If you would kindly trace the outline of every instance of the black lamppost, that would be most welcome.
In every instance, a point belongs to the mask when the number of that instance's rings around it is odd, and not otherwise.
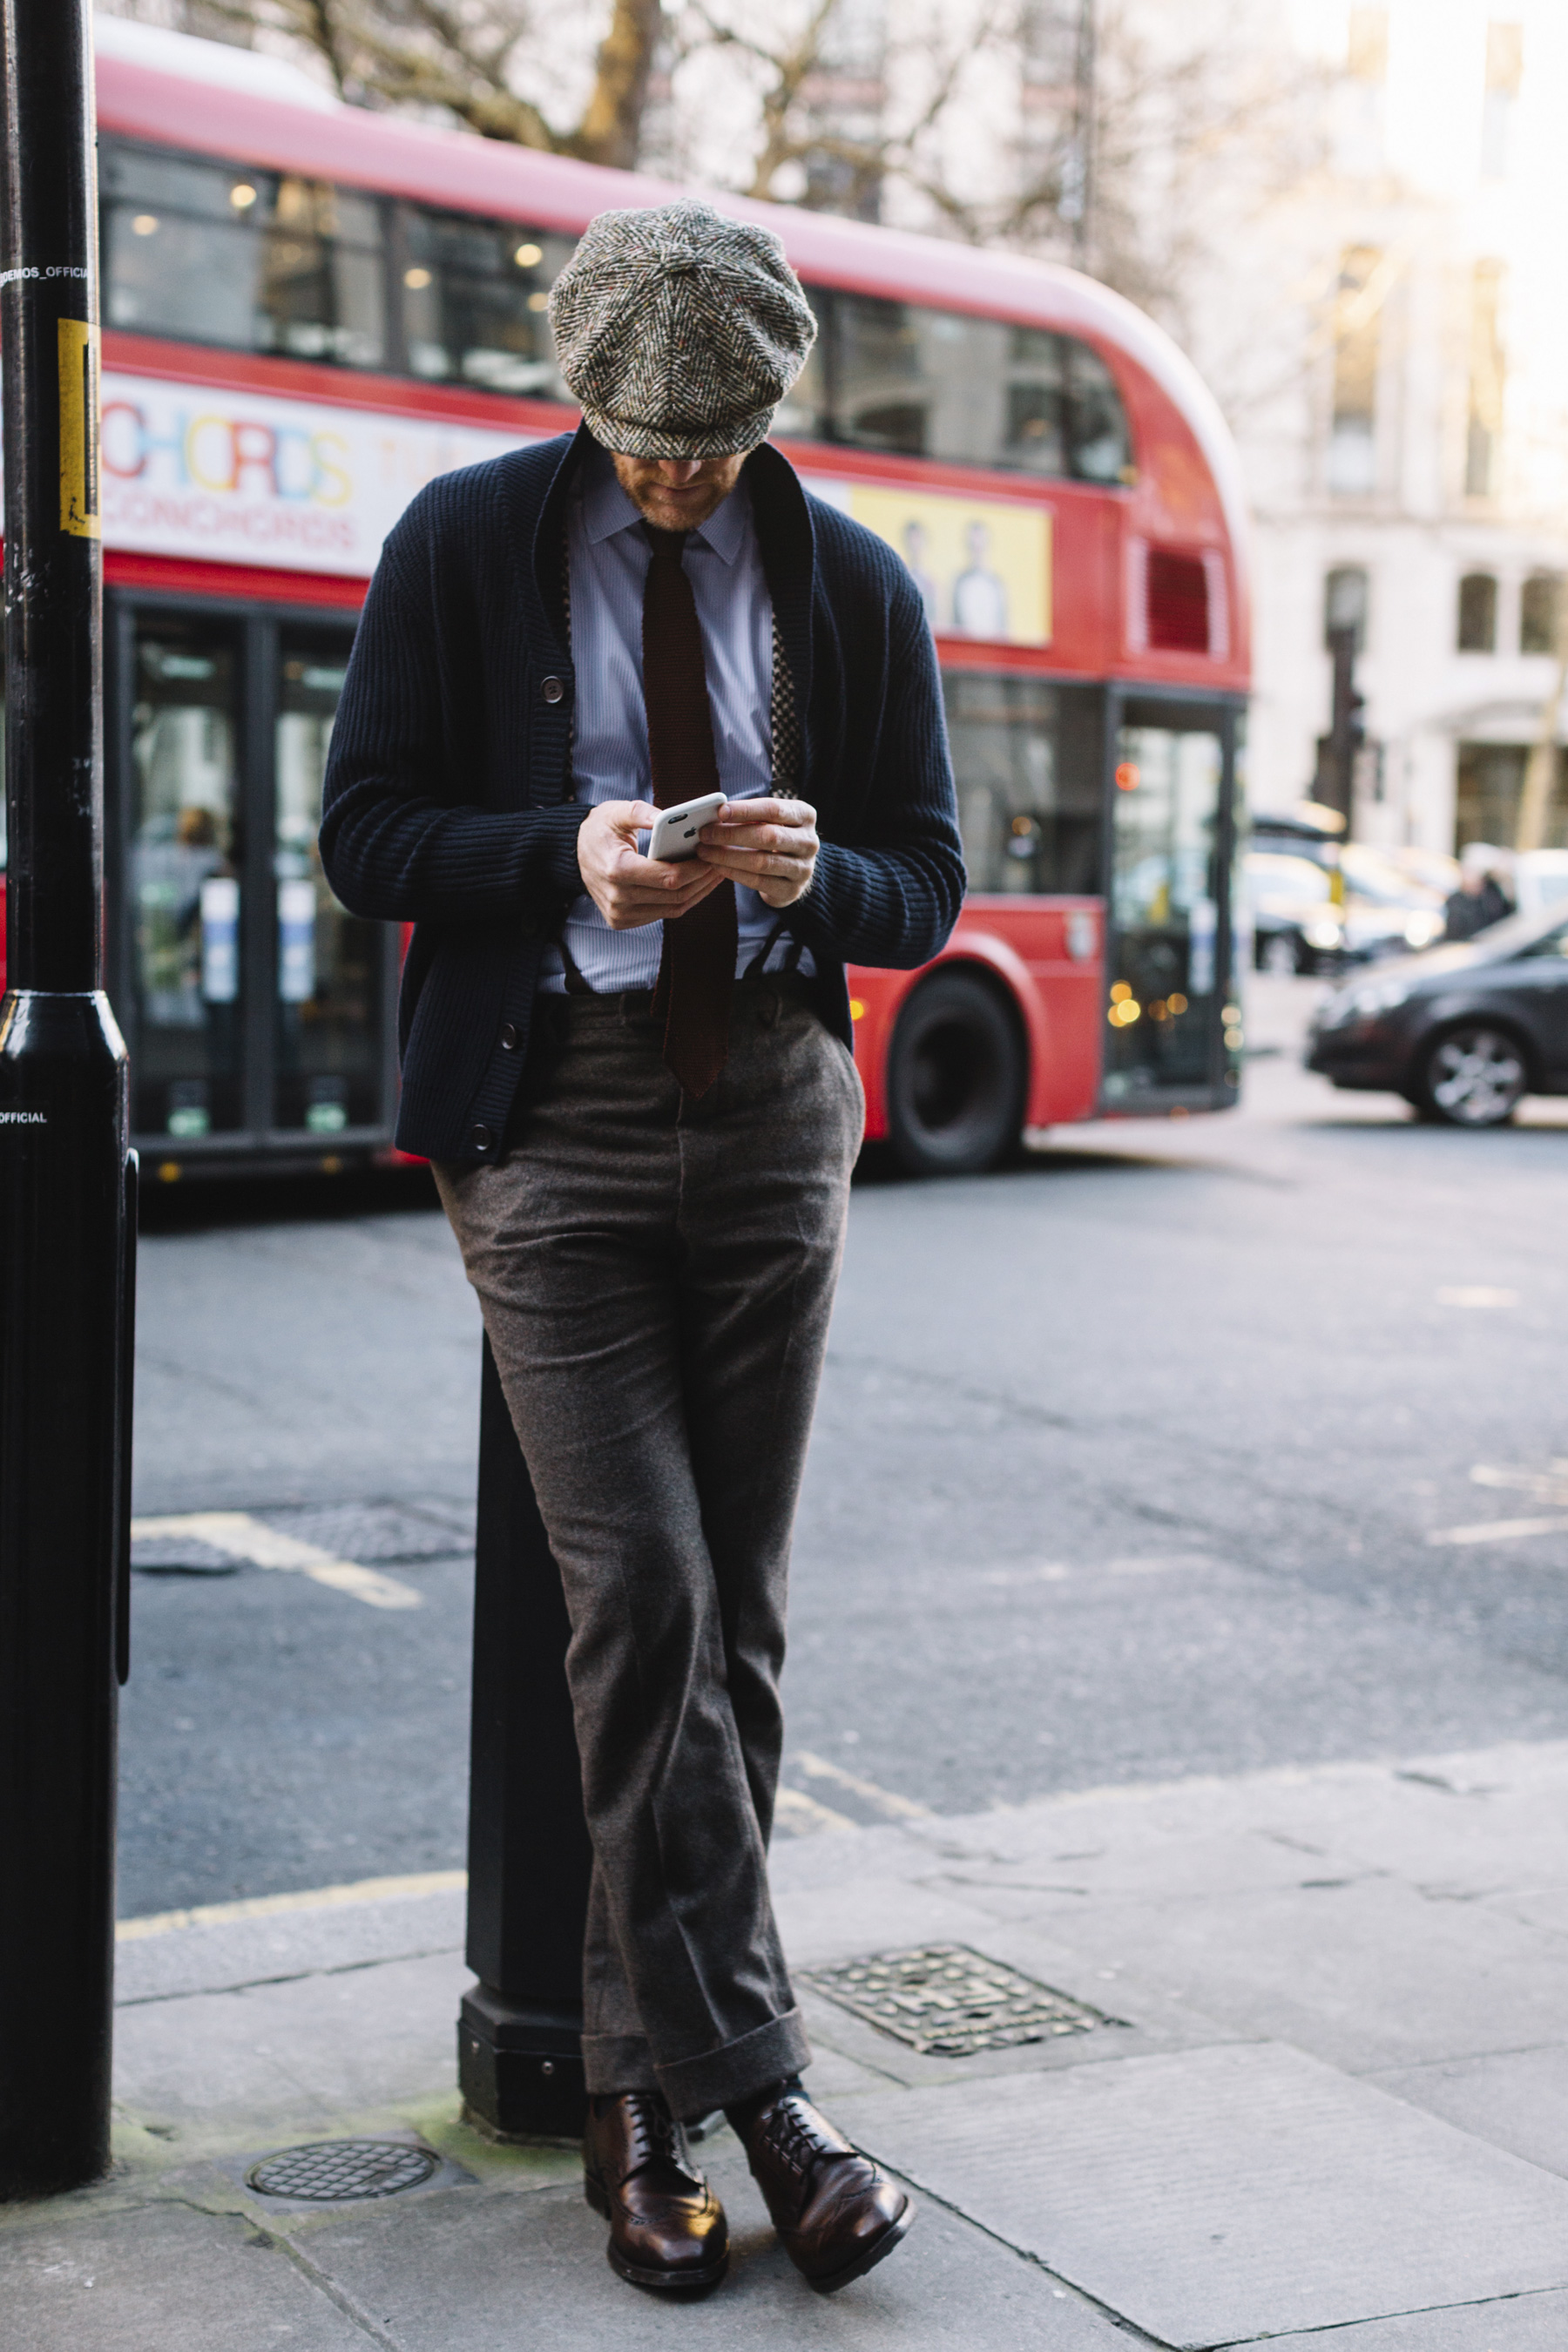
[[[117,1688],[127,1666],[129,1370],[133,1253],[125,1052],[102,988],[101,573],[98,490],[98,318],[92,67],[85,0],[1,0],[5,196],[0,283],[4,385],[8,990],[0,1009],[0,2196],[38,2195],[93,2179],[109,2164]]]
[[[1355,686],[1355,667],[1360,643],[1360,629],[1354,625],[1331,625],[1326,635],[1332,667],[1331,719],[1328,743],[1333,797],[1331,804],[1342,813],[1345,821],[1344,839],[1348,842],[1353,829],[1356,763],[1367,739],[1363,719],[1364,698]]]
[[[505,2135],[574,2135],[582,2126],[585,2096],[580,2048],[582,1954],[591,1856],[564,1665],[568,1629],[561,1584],[487,1341],[484,1345],[477,1541],[467,1958],[480,1982],[463,2000],[458,2030],[459,2079],[467,2107],[482,2125]]]

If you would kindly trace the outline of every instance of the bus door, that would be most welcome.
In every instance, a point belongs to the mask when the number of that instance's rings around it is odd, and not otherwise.
[[[1113,692],[1108,742],[1109,993],[1100,1107],[1110,1113],[1225,1108],[1237,1100],[1242,1038],[1232,935],[1237,706],[1170,695],[1155,698],[1124,690]]]
[[[327,746],[352,640],[352,625],[335,620],[116,596],[111,637],[111,869],[121,876],[110,940],[115,1003],[132,1050],[133,1131],[153,1172],[171,1176],[228,1164],[341,1163],[386,1145],[393,1116],[395,1078],[391,1025],[397,943],[393,929],[350,917],[327,887],[315,842]]]

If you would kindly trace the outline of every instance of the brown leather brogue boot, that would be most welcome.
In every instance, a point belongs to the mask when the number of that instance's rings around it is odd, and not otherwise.
[[[660,2094],[641,2091],[591,2098],[584,2144],[585,2198],[611,2224],[606,2257],[618,2274],[631,2284],[658,2290],[693,2293],[709,2289],[721,2281],[728,2265],[727,2225],[721,2202],[691,2163],[682,2131]]]
[[[833,2293],[866,2273],[898,2246],[915,2215],[910,2200],[873,2161],[860,2153],[815,2108],[797,2083],[781,2084],[760,2102],[730,2111],[730,2120],[745,2147],[750,2164],[784,2249],[810,2284],[822,2294]]]

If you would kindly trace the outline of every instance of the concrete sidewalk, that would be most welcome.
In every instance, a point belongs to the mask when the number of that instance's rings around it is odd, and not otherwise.
[[[726,2286],[699,2305],[664,2306],[613,2277],[569,2151],[494,2147],[461,2123],[453,2081],[463,1893],[451,1877],[288,1898],[121,1931],[116,2171],[93,2190],[0,2214],[0,2344],[6,2352],[492,2352],[840,2347],[903,2352],[1125,2352],[1128,2346],[1280,2345],[1312,2352],[1561,2352],[1568,2343],[1568,1744],[1090,1792],[962,1821],[927,1819],[869,1831],[829,1827],[781,1847],[774,1873],[793,1960],[802,1969],[936,1942],[963,1945],[1080,2001],[1103,2021],[1037,2042],[956,2058],[925,2054],[817,1993],[806,1995],[818,2060],[810,2083],[831,2114],[914,2187],[922,2210],[906,2247],[869,2278],[828,2302],[813,2297],[777,2251],[733,2140],[722,2130],[703,2151],[730,2211],[736,2259]],[[258,2196],[244,2180],[257,2157],[300,2142],[362,2134],[420,2143],[441,2159],[429,2183],[378,2201],[312,2207]]]

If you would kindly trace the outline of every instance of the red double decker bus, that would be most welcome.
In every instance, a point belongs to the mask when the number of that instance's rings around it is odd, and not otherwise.
[[[334,105],[248,55],[109,21],[99,67],[110,993],[132,1053],[134,1129],[149,1174],[349,1165],[390,1155],[396,1084],[394,1011],[400,941],[334,900],[314,848],[324,757],[357,612],[384,534],[423,481],[574,424],[549,341],[546,293],[588,218],[605,207],[668,202],[668,185]],[[850,973],[868,1130],[918,1171],[983,1170],[1028,1130],[1104,1114],[1222,1108],[1236,1100],[1241,1048],[1233,916],[1236,781],[1249,662],[1238,468],[1218,412],[1187,362],[1150,320],[1069,270],[809,213],[718,199],[778,229],[821,323],[813,360],[777,422],[776,439],[811,488],[891,541],[917,578],[941,655],[971,891],[949,948],[919,973]]]

